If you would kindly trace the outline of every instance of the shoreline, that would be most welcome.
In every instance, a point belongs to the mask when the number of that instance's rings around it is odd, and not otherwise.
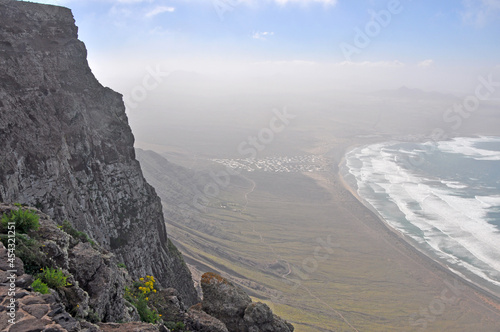
[[[345,152],[337,166],[337,173],[336,175],[344,189],[345,189],[372,215],[379,221],[378,225],[382,227],[393,239],[397,240],[404,245],[405,248],[414,254],[425,264],[430,267],[428,269],[436,268],[450,277],[459,281],[464,285],[496,302],[496,306],[493,306],[498,310],[500,307],[500,295],[479,284],[469,280],[464,276],[454,271],[443,263],[438,257],[433,257],[418,246],[418,244],[413,240],[389,224],[378,212],[375,208],[361,197],[351,186],[341,173],[342,169],[346,168],[345,161],[346,163],[345,155],[354,148],[360,145],[355,145],[347,148]]]

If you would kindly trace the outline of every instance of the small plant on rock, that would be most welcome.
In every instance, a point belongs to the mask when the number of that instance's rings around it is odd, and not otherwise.
[[[23,208],[19,203],[15,205],[19,208],[16,210],[11,210],[9,214],[3,214],[1,221],[2,227],[5,231],[11,223],[15,225],[15,231],[18,233],[23,233],[25,234],[32,230],[35,231],[39,229],[39,216],[32,210],[27,209]]]
[[[46,284],[41,281],[40,278],[36,278],[38,279],[35,279],[31,286],[33,290],[33,291],[38,292],[42,294],[46,294],[50,293],[49,288]]]
[[[5,213],[1,216],[0,227],[0,239],[6,248],[10,246],[13,240],[11,236],[15,236],[16,256],[23,260],[25,272],[34,276],[43,266],[50,266],[50,261],[42,251],[42,245],[38,240],[38,235],[35,231],[39,230],[40,225],[38,216],[35,211],[23,207],[19,204],[14,205],[18,208]]]
[[[93,246],[95,246],[95,242],[84,232],[79,231],[74,228],[70,223],[69,221],[65,220],[64,220],[62,225],[58,227],[71,236],[76,240],[80,240],[82,242],[88,242]]]
[[[149,295],[157,292],[155,285],[156,279],[152,276],[146,276],[146,278],[140,278],[140,281],[134,282],[132,286],[125,288],[125,299],[137,308],[139,314],[143,322],[152,323],[157,323],[160,319],[160,315],[158,315],[156,308],[152,307],[149,302],[150,302]]]
[[[41,269],[42,272],[37,277],[49,287],[53,289],[55,289],[63,287],[70,286],[70,285],[67,281],[67,276],[60,269],[46,268],[45,269]]]

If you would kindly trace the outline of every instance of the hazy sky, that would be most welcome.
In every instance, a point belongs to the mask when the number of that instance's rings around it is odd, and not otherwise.
[[[337,86],[348,80],[347,85],[394,87],[402,85],[447,91],[472,89],[477,83],[477,76],[497,72],[500,67],[500,0],[228,0],[41,0],[36,2],[61,4],[72,9],[80,32],[80,37],[87,45],[91,65],[98,78],[113,87],[129,77],[144,71],[144,67],[161,65],[167,71],[184,70],[199,72],[242,73],[249,75],[283,73],[325,77],[329,75],[338,77]]]

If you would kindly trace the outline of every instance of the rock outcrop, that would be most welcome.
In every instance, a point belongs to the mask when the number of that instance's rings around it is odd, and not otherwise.
[[[177,288],[187,305],[196,304],[197,298],[189,271],[175,248],[168,243],[161,203],[153,188],[145,181],[133,149],[134,138],[129,127],[122,96],[99,83],[88,66],[85,46],[77,37],[77,31],[71,11],[66,8],[18,1],[2,0],[0,4],[0,201],[33,205],[52,217],[58,223],[68,220],[79,230],[85,232],[103,247],[115,254],[118,261],[125,263],[134,278],[153,274],[163,286]],[[78,260],[81,255],[91,255],[88,248],[77,248],[70,260]],[[90,269],[99,269],[97,261]]]
[[[240,288],[221,276],[214,273],[206,273],[202,276],[201,283],[203,291],[203,296],[202,309],[207,313],[223,322],[229,331],[250,332],[294,332],[294,327],[290,324],[272,313],[271,309],[264,303],[253,303],[249,296]]]
[[[156,288],[154,277],[140,278],[141,282],[133,281],[128,274],[125,267],[118,267],[115,255],[103,249],[84,234],[75,230],[67,223],[59,226],[48,216],[33,208],[8,205],[0,203],[0,219],[8,218],[0,224],[0,330],[12,332],[35,331],[83,331],[87,332],[110,331],[168,331],[168,327],[178,330],[209,332],[293,332],[293,326],[274,315],[268,306],[262,303],[254,303],[244,291],[216,273],[205,273],[201,279],[204,295],[203,301],[187,310],[178,291],[172,288]],[[50,293],[45,295],[34,292],[34,280],[38,282],[47,268],[57,269],[67,277],[67,282],[49,289]],[[20,210],[36,216],[39,227],[31,226],[28,231],[10,233],[6,223],[13,220]],[[144,316],[145,305],[156,318],[155,325],[138,322]],[[139,295],[130,290],[137,288],[141,291],[141,285],[148,287],[146,299],[141,306],[137,301]],[[15,315],[13,324],[9,323],[11,309]],[[26,222],[15,221],[16,229]],[[4,247],[9,244],[9,251]],[[13,252],[16,257],[11,260]]]
[[[130,307],[123,298],[125,286],[132,281],[123,269],[118,268],[115,256],[96,245],[92,246],[90,242],[80,242],[64,231],[48,216],[36,210],[39,220],[40,227],[36,234],[37,244],[30,244],[32,250],[29,254],[24,254],[26,262],[22,262],[17,256],[16,267],[18,272],[17,282],[18,286],[26,288],[31,285],[33,277],[25,273],[25,265],[31,266],[31,273],[38,273],[39,268],[50,267],[60,268],[70,276],[69,280],[71,287],[61,288],[55,296],[57,301],[63,304],[65,308],[77,317],[86,318],[90,316],[97,321],[111,322],[139,320],[138,315]],[[0,215],[9,214],[11,210],[19,208],[0,203]],[[6,254],[0,250],[0,267],[5,271]],[[18,255],[21,251],[21,241],[17,240]],[[5,278],[1,278],[0,282],[5,282]],[[21,279],[27,281],[20,283]],[[76,245],[71,245],[74,240]]]
[[[194,331],[207,332],[228,332],[226,325],[219,320],[214,317],[209,315],[202,310],[200,305],[198,306],[194,306],[190,308],[187,314],[186,321],[187,322],[186,326]]]

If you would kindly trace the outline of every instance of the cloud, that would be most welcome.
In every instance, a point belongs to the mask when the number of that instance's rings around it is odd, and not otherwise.
[[[33,2],[46,4],[61,5],[65,5],[78,2],[85,2],[81,0],[29,0],[29,2]],[[146,3],[150,3],[155,1],[153,0],[106,0],[107,3],[116,4],[129,4]],[[102,2],[104,1],[102,0],[85,0],[87,1]]]
[[[254,65],[274,65],[285,66],[289,65],[294,66],[309,66],[316,65],[317,63],[313,61],[301,60],[284,60],[282,61],[267,61],[255,62]]]
[[[266,40],[269,36],[273,36],[274,34],[274,32],[254,32],[252,36],[253,40],[254,39]]]
[[[281,5],[285,5],[289,3],[297,3],[302,4],[321,3],[328,5],[334,6],[337,4],[337,0],[273,0],[276,2]]]
[[[174,12],[175,10],[175,8],[173,7],[163,6],[159,6],[150,11],[145,14],[145,17],[150,18],[163,13],[168,12]]]
[[[161,36],[172,35],[176,33],[176,31],[174,30],[167,29],[163,27],[159,26],[157,26],[152,29],[148,31],[149,34],[157,36]]]
[[[418,63],[418,66],[423,68],[427,68],[433,65],[434,64],[434,60],[430,59],[429,59],[422,61]]]
[[[342,61],[344,62],[335,63],[335,65],[340,66],[346,66],[367,67],[401,67],[405,66],[405,64],[397,60],[393,60],[395,61],[375,61],[377,62],[369,61],[356,62],[348,61]]]
[[[115,19],[122,20],[130,17],[133,16],[133,11],[127,8],[123,8],[115,6],[112,6],[109,11],[109,15]]]
[[[492,21],[500,17],[500,0],[463,0],[464,9],[461,13],[462,19],[464,23],[472,25],[479,27],[483,27]]]
[[[136,3],[149,2],[149,3],[154,1],[151,0],[115,0],[116,2],[121,3]]]

